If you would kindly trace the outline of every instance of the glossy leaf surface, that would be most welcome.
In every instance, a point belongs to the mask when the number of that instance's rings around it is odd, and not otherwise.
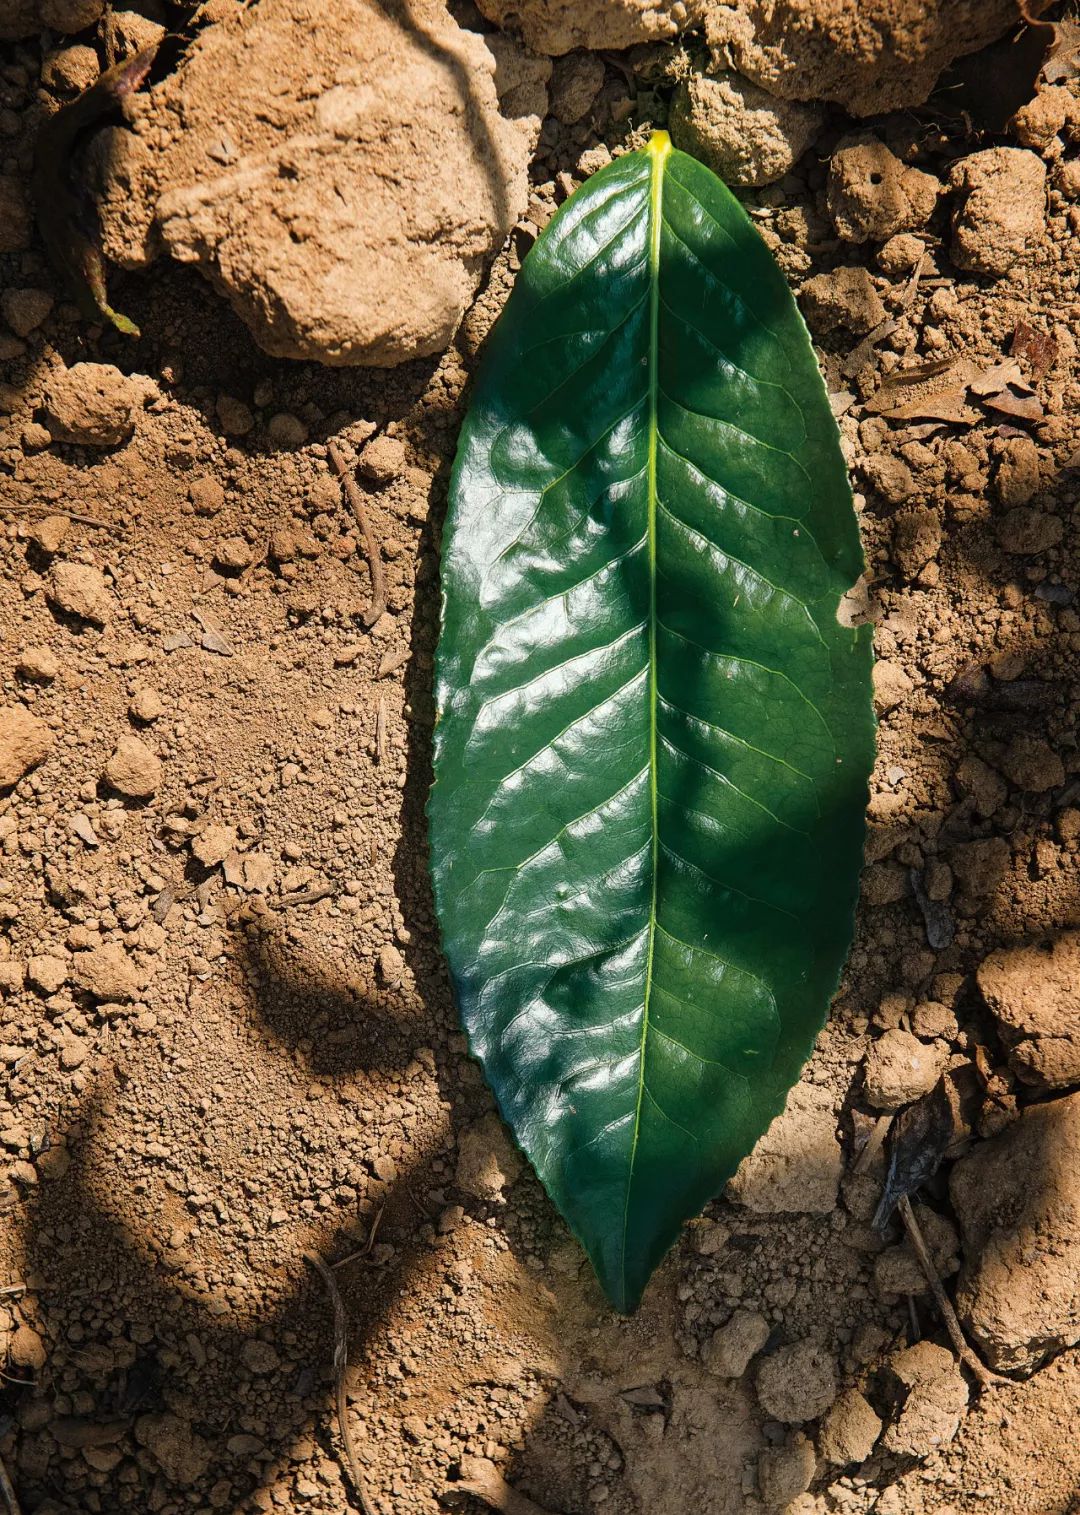
[[[443,625],[437,662],[436,780],[429,807],[436,902],[463,1020],[505,1119],[587,1252],[613,1305],[629,1311],[684,1220],[716,1193],[781,1108],[822,1023],[851,937],[873,745],[869,631],[839,624],[838,603],[863,569],[859,539],[836,428],[807,334],[782,276],[740,206],[716,177],[657,133],[649,147],[612,162],[569,199],[532,249],[490,342],[460,441],[443,549]]]

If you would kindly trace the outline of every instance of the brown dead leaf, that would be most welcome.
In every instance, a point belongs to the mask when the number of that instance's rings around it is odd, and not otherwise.
[[[888,420],[914,420],[943,422],[953,424],[972,424],[980,419],[979,412],[967,403],[968,386],[959,386],[915,398],[891,409],[885,409],[879,412]]]
[[[1022,373],[1017,362],[1009,358],[984,370],[969,382],[968,388],[976,395],[982,397],[998,393],[1010,384],[1024,385]]]
[[[1037,382],[1051,367],[1058,353],[1059,345],[1053,336],[1036,328],[1024,320],[1020,320],[1014,329],[1010,343],[1010,355],[1026,363],[1033,381]]]
[[[1080,24],[1073,20],[1064,19],[1054,23],[1055,37],[1046,55],[1042,70],[1042,80],[1048,84],[1061,83],[1080,76]]]
[[[1042,420],[1045,416],[1045,411],[1037,396],[1030,392],[1026,392],[1016,385],[1011,385],[1000,392],[984,397],[982,401],[983,405],[1002,414],[1028,422]]]

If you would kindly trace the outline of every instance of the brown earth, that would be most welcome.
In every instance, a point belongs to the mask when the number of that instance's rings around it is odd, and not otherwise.
[[[792,171],[744,200],[812,320],[853,472],[869,565],[865,602],[877,625],[880,737],[862,903],[849,968],[802,1085],[731,1191],[689,1228],[629,1322],[611,1316],[577,1247],[503,1134],[458,1029],[432,918],[424,839],[439,538],[449,469],[476,354],[535,232],[585,175],[659,123],[689,55],[663,47],[557,69],[521,216],[446,351],[384,371],[272,358],[197,273],[168,262],[111,281],[141,339],[87,326],[55,281],[26,220],[25,179],[38,122],[110,46],[105,22],[69,42],[35,30],[0,65],[0,407],[0,1063],[0,1453],[26,1515],[357,1510],[333,1416],[331,1308],[305,1250],[335,1261],[350,1331],[349,1413],[373,1512],[435,1512],[443,1494],[496,1470],[546,1511],[725,1515],[789,1507],[803,1515],[1068,1515],[1080,1486],[1077,1220],[1065,1104],[1077,1078],[1018,1049],[1049,1049],[1036,976],[1073,1013],[1051,940],[1080,923],[1078,505],[1077,174],[1067,110],[1058,129],[976,139],[947,104],[857,125],[834,111]],[[1031,1375],[976,1393],[897,1226],[874,1232],[884,1126],[948,1064],[977,1092],[966,1157],[922,1192],[921,1225],[979,1340]],[[387,611],[372,627],[362,540],[327,454],[332,441],[359,475],[387,576]],[[989,1316],[979,1279],[1002,1291],[1013,1308]]]

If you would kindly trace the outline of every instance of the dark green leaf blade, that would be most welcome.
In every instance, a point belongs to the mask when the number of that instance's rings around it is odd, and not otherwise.
[[[629,1311],[684,1221],[717,1192],[784,1104],[823,1020],[851,937],[873,745],[870,632],[838,623],[838,602],[863,570],[858,534],[835,424],[807,335],[783,278],[740,207],[719,180],[657,133],[648,149],[617,159],[570,198],[531,251],[491,340],[460,441],[443,549],[443,624],[436,670],[435,781],[429,805],[435,898],[463,1020],[505,1118],[587,1252],[613,1305]]]

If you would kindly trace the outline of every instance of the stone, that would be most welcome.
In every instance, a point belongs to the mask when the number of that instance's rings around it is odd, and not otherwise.
[[[1008,1062],[1020,1080],[1041,1092],[1080,1083],[1080,931],[1065,931],[1036,941],[997,950],[984,959],[976,972],[976,983],[1008,1049]]]
[[[962,1231],[963,1263],[955,1299],[964,1325],[991,1366],[1004,1371],[1032,1372],[1055,1353],[1080,1341],[1080,1105],[1080,1093],[1028,1107],[1015,1122],[955,1164],[950,1179],[950,1197]]]
[[[701,1354],[704,1365],[712,1373],[721,1378],[737,1379],[742,1377],[752,1359],[765,1345],[770,1334],[769,1322],[759,1312],[748,1309],[738,1309],[725,1324],[719,1327],[703,1345]]]
[[[1058,515],[1028,507],[1016,507],[995,519],[994,526],[998,541],[1005,551],[1022,556],[1033,556],[1059,544],[1064,534],[1064,523]]]
[[[11,788],[47,756],[53,744],[53,734],[44,722],[20,705],[0,707],[0,790]]]
[[[1015,0],[952,0],[945,6],[938,0],[705,0],[704,15],[706,39],[714,56],[724,55],[730,65],[771,93],[786,99],[832,101],[858,118],[924,103],[943,69],[956,58],[979,49],[1016,26]],[[511,0],[515,8],[544,9],[548,0]],[[605,7],[604,0],[593,0],[593,5],[579,5],[581,13]]]
[[[847,266],[814,276],[803,284],[799,292],[799,303],[812,330],[820,334],[826,334],[838,328],[845,328],[857,334],[864,334],[881,323],[885,316],[884,307],[867,270],[860,266]]]
[[[257,1338],[251,1338],[244,1343],[240,1354],[243,1364],[251,1372],[259,1376],[264,1376],[277,1371],[280,1366],[280,1358],[274,1346]]]
[[[1025,436],[1008,439],[1004,444],[998,457],[994,481],[998,498],[1007,509],[1027,505],[1041,485],[1041,468],[1039,450],[1031,438]]]
[[[205,867],[212,868],[220,865],[237,847],[237,832],[235,827],[212,823],[191,840],[190,849],[196,860]]]
[[[835,1208],[842,1169],[842,1153],[836,1133],[837,1114],[831,1093],[820,1086],[800,1081],[788,1094],[786,1106],[742,1163],[725,1191],[731,1200],[758,1214],[796,1213],[827,1214]]]
[[[67,1036],[60,1046],[59,1059],[61,1068],[67,1071],[73,1071],[84,1064],[89,1052],[86,1041],[79,1037]]]
[[[887,714],[902,703],[914,687],[911,680],[899,664],[887,659],[880,659],[874,662],[872,673],[873,699],[875,710],[879,716]]]
[[[911,1031],[924,1041],[938,1039],[949,1042],[955,1040],[959,1032],[959,1026],[956,1015],[943,1003],[927,1000],[916,1005],[911,1014]],[[951,871],[944,865],[933,860],[927,864],[926,877],[926,891],[929,899],[946,900],[951,889]]]
[[[904,459],[888,453],[877,453],[867,459],[862,470],[869,487],[888,505],[898,505],[909,499],[915,490],[915,481],[910,467]]]
[[[828,209],[839,236],[846,241],[859,244],[869,241],[884,241],[899,233],[923,228],[934,209],[942,186],[935,177],[903,163],[879,140],[867,137],[839,149],[831,160],[827,188]]]
[[[139,12],[138,8],[113,8],[112,15],[121,56],[129,57],[147,47],[160,45],[166,34],[166,27]],[[146,10],[150,8],[141,0]]]
[[[104,768],[103,777],[108,785],[127,798],[144,799],[154,795],[161,784],[163,769],[160,759],[139,737],[127,732],[121,738]]]
[[[48,647],[28,647],[20,654],[16,666],[17,673],[22,677],[37,683],[46,684],[55,679],[60,670],[60,661]]]
[[[997,770],[973,754],[967,754],[961,761],[956,771],[956,780],[961,792],[973,802],[976,813],[984,817],[990,817],[1004,803],[1008,792],[1007,785]]]
[[[45,387],[44,408],[49,432],[56,441],[96,447],[110,447],[126,441],[134,432],[137,406],[142,396],[144,388],[112,365],[88,362],[80,362],[53,374]]]
[[[255,556],[253,548],[242,536],[231,536],[218,541],[214,551],[214,565],[227,574],[237,574],[251,566]]]
[[[679,84],[672,99],[669,126],[674,145],[700,159],[730,185],[759,186],[774,183],[788,173],[820,130],[823,116],[817,107],[779,100],[733,72],[710,74],[695,72]]]
[[[384,433],[373,438],[362,451],[358,465],[360,475],[363,480],[378,487],[386,487],[404,474],[407,464],[407,456],[403,443],[397,438]]]
[[[403,982],[405,967],[405,962],[398,948],[391,943],[387,943],[382,946],[379,955],[379,972],[382,983],[389,987],[396,987]]]
[[[30,987],[45,995],[53,995],[63,987],[67,978],[67,962],[63,959],[47,953],[29,958],[26,971],[26,980]]]
[[[50,602],[64,613],[101,626],[109,620],[113,610],[113,602],[101,571],[92,565],[63,561],[54,564],[47,583],[46,590]]]
[[[65,515],[51,515],[40,518],[34,522],[29,531],[29,538],[43,554],[50,557],[56,554],[69,533],[71,522]]]
[[[54,303],[53,297],[45,290],[33,288],[10,288],[0,294],[0,309],[8,325],[17,336],[24,338],[39,327],[49,315]]]
[[[934,1087],[944,1069],[948,1054],[944,1047],[929,1046],[902,1028],[887,1031],[872,1044],[864,1059],[864,1087],[866,1100],[873,1108],[886,1111],[895,1111],[927,1093]]]
[[[71,977],[75,983],[99,1001],[126,1003],[136,998],[139,987],[139,977],[135,966],[122,946],[115,943],[107,943],[101,947],[76,952],[72,960]]]
[[[1061,759],[1044,739],[1028,733],[1020,733],[1012,738],[1000,760],[1000,767],[1006,778],[1018,788],[1030,793],[1041,793],[1060,786],[1065,782],[1065,770]]]
[[[892,1454],[923,1460],[954,1438],[967,1409],[969,1398],[968,1387],[949,1351],[924,1339],[915,1345],[892,1355],[886,1364],[885,1377],[894,1399],[894,1415],[882,1438],[882,1446]]]
[[[243,400],[223,392],[216,397],[215,410],[223,432],[228,436],[244,436],[254,428],[255,420],[252,410]]]
[[[201,476],[191,480],[188,486],[188,495],[196,515],[207,517],[214,515],[221,509],[225,501],[225,492],[219,481],[210,476]]]
[[[921,238],[910,233],[900,233],[888,239],[878,250],[875,261],[882,272],[893,278],[899,278],[911,272],[919,262],[926,249],[926,242]]]
[[[912,1295],[922,1296],[930,1294],[930,1286],[911,1244],[906,1239],[901,1244],[884,1249],[874,1260],[874,1284],[879,1296],[888,1301]],[[950,1220],[925,1205],[917,1203],[912,1207],[939,1277],[948,1279],[959,1269],[959,1235]]]
[[[779,1348],[762,1362],[757,1377],[757,1396],[762,1408],[769,1417],[786,1424],[799,1424],[819,1418],[830,1408],[837,1396],[837,1374],[835,1360],[820,1343],[809,1338]]]
[[[302,447],[307,440],[308,434],[307,428],[298,417],[288,412],[278,412],[270,418],[266,428],[268,440],[275,446],[287,450],[292,450]]]
[[[861,1464],[870,1456],[882,1431],[882,1421],[863,1394],[853,1387],[840,1395],[823,1419],[818,1439],[818,1450],[823,1459],[834,1467],[847,1467]]]
[[[135,1421],[134,1432],[137,1443],[153,1455],[169,1482],[186,1489],[199,1481],[211,1466],[212,1448],[191,1426],[187,1421],[172,1413],[144,1414]]]
[[[797,1433],[786,1445],[766,1448],[758,1456],[758,1483],[763,1502],[768,1510],[783,1511],[809,1488],[816,1470],[816,1458],[813,1445],[805,1435]]]
[[[43,1340],[38,1332],[25,1322],[19,1324],[11,1336],[7,1346],[7,1355],[11,1365],[37,1374],[45,1365],[47,1356]]]
[[[83,44],[73,44],[49,53],[43,61],[41,81],[44,88],[57,95],[72,96],[80,93],[94,83],[101,73],[101,66],[96,51],[90,46]]]
[[[455,1181],[456,1187],[479,1199],[492,1202],[501,1202],[505,1191],[517,1180],[522,1170],[521,1157],[510,1141],[503,1125],[496,1114],[490,1114],[465,1129],[459,1137]]]
[[[993,147],[971,154],[953,165],[948,183],[959,199],[952,221],[951,257],[960,269],[1001,278],[1018,260],[1044,240],[1046,219],[1046,167],[1038,156],[1025,148]]]
[[[554,66],[551,83],[551,113],[561,124],[568,125],[576,123],[587,115],[603,85],[605,72],[603,61],[593,53],[585,51],[574,51],[560,58]]]
[[[104,251],[125,267],[143,267],[162,252],[201,271],[227,299],[267,353],[337,365],[389,366],[440,352],[449,344],[492,257],[528,208],[528,166],[546,108],[550,61],[530,54],[510,37],[487,38],[460,26],[440,0],[346,0],[329,8],[315,0],[264,0],[246,12],[225,7],[198,35],[175,69],[132,102],[133,124],[104,129],[93,143]],[[230,99],[227,131],[221,115],[221,79],[243,81]],[[233,406],[244,427],[218,409],[222,427],[236,436],[247,431],[247,416]]]
[[[1022,146],[1046,153],[1049,149],[1055,156],[1060,150],[1060,144],[1053,140],[1062,133],[1073,136],[1080,125],[1080,102],[1067,84],[1039,86],[1033,98],[1016,112],[1010,123],[1010,130]]]
[[[0,253],[19,252],[29,248],[32,238],[32,218],[21,179],[10,175],[0,175]]]
[[[130,716],[141,723],[150,724],[160,718],[166,707],[158,691],[151,686],[141,685],[134,692],[128,708]]]

